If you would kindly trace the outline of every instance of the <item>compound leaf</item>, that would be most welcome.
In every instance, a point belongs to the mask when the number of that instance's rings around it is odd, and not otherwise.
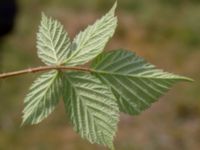
[[[25,99],[25,107],[23,111],[23,124],[37,124],[47,117],[55,108],[59,101],[61,93],[61,84],[59,74],[57,71],[53,71],[43,74],[36,80],[35,81],[31,87]]]
[[[94,24],[89,26],[83,31],[78,34],[73,41],[71,49],[71,53],[69,58],[66,59],[65,64],[65,65],[69,66],[73,66],[85,64],[86,63],[97,56],[99,54],[102,52],[105,46],[108,41],[113,35],[115,31],[117,24],[117,19],[114,15],[117,3],[115,3],[112,9],[104,16],[99,20],[97,20]]]
[[[92,67],[94,70],[94,74],[99,78],[106,84],[111,88],[117,100],[121,111],[133,115],[138,114],[144,110],[150,107],[150,105],[154,102],[169,89],[173,85],[180,81],[189,80],[191,79],[168,73],[164,72],[161,70],[155,68],[155,66],[148,63],[143,59],[135,55],[135,53],[130,52],[122,50],[117,50],[99,55],[93,62]]]
[[[107,86],[102,84],[99,79],[89,74],[78,72],[72,72],[63,74],[64,88],[64,101],[67,112],[74,126],[75,131],[79,133],[81,137],[87,139],[92,143],[96,143],[101,144],[107,146],[112,149],[113,147],[113,139],[117,129],[117,125],[119,117],[119,112],[117,103],[113,95],[110,91]]]
[[[57,21],[51,18],[49,18],[43,14],[42,13],[42,18],[40,28],[39,26],[39,31],[37,35],[37,41],[38,55],[45,64],[50,65],[58,65],[62,64],[67,57],[68,57],[70,49],[70,40],[62,25]]]

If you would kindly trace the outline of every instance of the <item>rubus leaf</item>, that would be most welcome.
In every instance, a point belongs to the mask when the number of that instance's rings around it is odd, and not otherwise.
[[[16,72],[0,75],[2,77],[18,75],[30,72],[46,71],[48,70],[57,69],[41,75],[32,85],[24,101],[25,105],[23,112],[23,120],[22,124],[37,124],[50,115],[53,111],[58,103],[62,94],[66,111],[68,114],[76,132],[80,134],[82,138],[86,139],[90,142],[100,144],[108,147],[114,150],[113,140],[116,133],[119,116],[120,111],[133,115],[139,114],[146,109],[170,88],[176,83],[180,81],[192,81],[191,79],[162,71],[138,56],[134,53],[123,50],[118,50],[110,52],[102,53],[105,46],[108,41],[114,34],[117,24],[117,18],[115,14],[117,3],[115,3],[111,10],[104,16],[93,24],[89,26],[83,31],[79,33],[71,43],[67,33],[59,22],[42,14],[42,18],[37,37],[38,56],[48,66],[44,67],[33,68],[29,70],[24,70]],[[70,67],[84,64],[95,58],[90,68]]]
[[[173,85],[177,82],[182,81],[190,81],[191,79],[169,73],[164,72],[161,70],[155,68],[155,66],[148,63],[143,59],[139,57],[134,53],[122,50],[117,50],[110,52],[104,53],[100,55],[93,61],[92,66],[95,75],[111,88],[117,100],[121,111],[133,115],[138,114],[144,110],[150,107],[150,105],[154,102],[169,89]]]
[[[94,24],[87,27],[84,31],[79,33],[74,39],[72,44],[70,57],[67,58],[65,62],[65,65],[69,66],[73,66],[80,65],[84,64],[96,57],[96,56],[102,52],[105,46],[108,41],[113,35],[115,31],[117,24],[117,19],[114,15],[117,4],[118,3],[115,3],[111,10],[104,16],[99,20],[97,20]]]
[[[62,25],[57,21],[51,18],[48,18],[43,12],[42,17],[41,24],[39,28],[39,31],[37,35],[37,41],[38,55],[40,59],[47,65],[61,65],[68,56],[70,51],[70,44],[71,46],[70,40],[67,33],[64,29]]]
[[[113,95],[106,85],[102,84],[99,79],[89,74],[78,72],[71,72],[63,74],[64,88],[64,101],[67,112],[70,117],[72,122],[74,126],[75,131],[79,133],[81,137],[87,139],[92,143],[96,143],[101,144],[107,146],[113,150],[113,139],[117,129],[117,125],[119,117],[119,109],[116,101]]]
[[[25,102],[25,107],[23,111],[23,123],[21,124],[37,124],[47,117],[54,110],[56,105],[58,104],[60,97],[62,93],[60,92],[62,87],[61,88],[61,83],[59,75],[60,74],[56,71],[53,71],[43,74],[36,80],[35,81],[31,87],[28,94],[25,99],[24,104]]]

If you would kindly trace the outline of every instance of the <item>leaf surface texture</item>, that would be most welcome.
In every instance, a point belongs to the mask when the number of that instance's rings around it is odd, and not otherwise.
[[[27,95],[24,102],[25,103],[25,107],[23,111],[23,124],[37,124],[47,117],[48,117],[50,113],[52,113],[59,101],[60,97],[62,93],[61,92],[62,86],[61,88],[61,83],[59,75],[57,71],[53,71],[43,74],[36,80],[35,81],[31,87],[28,94]]]
[[[108,41],[113,35],[115,31],[117,24],[117,19],[115,16],[115,11],[117,3],[115,3],[115,4],[109,12],[104,16],[100,19],[95,22],[94,24],[89,26],[83,31],[78,34],[73,41],[71,48],[72,51],[71,52],[70,57],[66,59],[65,64],[65,65],[69,66],[73,66],[80,65],[84,64],[91,60],[101,53],[104,49],[104,48]]]
[[[156,69],[154,65],[148,63],[143,59],[139,57],[134,53],[123,50],[117,50],[110,52],[104,53],[100,55],[93,61],[92,66],[95,75],[111,88],[117,100],[121,111],[133,115],[135,115],[150,107],[153,102],[157,101],[159,97],[165,93],[171,87],[176,83],[183,80],[191,80],[188,78],[161,71],[160,69]]]
[[[75,131],[79,133],[81,137],[87,139],[92,143],[96,143],[109,146],[107,147],[114,148],[112,143],[117,129],[117,125],[119,117],[119,112],[117,103],[113,95],[108,88],[108,87],[102,84],[99,79],[89,74],[78,72],[73,72],[69,73],[65,73],[63,76],[64,80],[64,101],[66,108],[67,112],[69,115],[74,126]]]
[[[61,65],[68,56],[70,52],[70,44],[71,46],[70,40],[62,25],[58,21],[51,18],[49,18],[44,14],[42,14],[42,18],[40,28],[39,26],[39,31],[37,35],[37,41],[38,55],[41,60],[47,65]]]

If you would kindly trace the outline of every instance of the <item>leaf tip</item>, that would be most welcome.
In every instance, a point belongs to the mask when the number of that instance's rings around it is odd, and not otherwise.
[[[194,80],[192,78],[184,76],[179,75],[175,75],[175,79],[181,81],[190,82],[194,82]]]
[[[118,1],[116,0],[113,7],[116,8],[118,4]]]
[[[113,144],[109,146],[109,149],[111,150],[115,150],[114,144]]]
[[[25,126],[27,123],[25,118],[24,117],[23,115],[22,120],[20,126],[21,127]]]
[[[181,79],[184,81],[190,82],[194,82],[195,80],[191,78],[187,77],[182,77]]]
[[[41,12],[42,19],[47,18],[46,14],[43,12]]]
[[[24,125],[23,120],[20,125],[20,127],[21,129]]]
[[[115,13],[115,11],[117,7],[118,2],[116,0],[113,6],[110,11],[110,12]]]
[[[41,24],[42,26],[42,22],[46,22],[48,19],[47,15],[43,12],[41,12]]]

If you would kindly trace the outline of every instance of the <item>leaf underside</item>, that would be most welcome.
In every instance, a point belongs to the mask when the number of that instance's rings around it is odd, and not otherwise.
[[[67,33],[65,31],[63,27],[58,21],[51,18],[46,17],[45,14],[42,14],[42,18],[40,28],[39,26],[39,31],[37,35],[37,41],[38,55],[41,60],[47,65],[61,65],[68,56],[70,52],[70,44],[71,46],[70,40]]]
[[[158,98],[171,88],[175,83],[185,80],[190,80],[190,79],[169,73],[163,71],[155,68],[155,66],[148,63],[143,59],[135,55],[134,53],[123,50],[118,50],[110,52],[104,53],[100,55],[93,61],[92,66],[94,70],[94,75],[99,78],[102,82],[106,84],[110,87],[116,98],[121,111],[132,115],[136,115],[140,113],[146,109],[149,108],[152,103],[158,100]]]
[[[25,107],[23,111],[23,124],[37,124],[47,117],[55,108],[59,101],[61,93],[64,97],[65,106],[71,119],[75,129],[83,138],[87,139],[92,143],[96,143],[101,144],[113,149],[113,139],[115,135],[119,118],[119,110],[118,105],[110,89],[97,78],[89,74],[85,74],[78,72],[72,73],[74,72],[62,73],[57,71],[53,71],[42,75],[33,83],[25,100]],[[93,24],[89,26],[83,31],[79,33],[71,43],[67,33],[59,22],[43,14],[37,37],[37,42],[38,56],[46,65],[53,66],[62,66],[60,65],[72,66],[81,65],[88,62],[102,52],[107,42],[114,34],[117,24],[117,19],[115,16],[115,11],[117,3],[115,3],[111,10],[104,16]]]
[[[32,85],[24,101],[25,105],[23,112],[23,124],[36,124],[40,122],[51,114],[58,103],[61,96],[63,97],[65,107],[76,132],[92,143],[100,144],[108,147],[113,150],[113,141],[117,128],[117,124],[119,120],[119,111],[127,113],[131,115],[136,115],[150,107],[152,103],[156,101],[176,83],[180,81],[191,81],[191,79],[162,71],[138,56],[135,53],[120,49],[115,51],[102,53],[105,46],[108,41],[114,34],[117,24],[117,18],[115,14],[117,3],[115,3],[111,10],[104,16],[93,24],[89,26],[83,31],[79,33],[71,43],[67,33],[59,22],[42,14],[42,18],[37,37],[37,42],[38,56],[46,65],[53,66],[73,66],[82,65],[94,59],[91,65],[90,73],[85,73],[78,71],[71,71],[63,72],[63,70],[55,70],[41,75]]]
[[[23,111],[23,123],[21,124],[37,124],[47,117],[55,108],[59,101],[61,94],[60,88],[61,89],[62,88],[60,82],[61,84],[60,79],[57,71],[52,71],[41,75],[33,84],[30,89],[29,92],[26,97],[24,103],[25,103],[25,107]]]
[[[99,79],[89,74],[78,72],[72,72],[63,74],[64,88],[64,101],[67,112],[74,126],[75,131],[79,133],[81,137],[87,139],[92,143],[96,143],[108,146],[108,147],[113,148],[113,144],[112,144],[114,136],[116,132],[119,116],[119,112],[117,103],[113,95],[108,88],[108,87],[101,83]]]
[[[100,19],[95,22],[94,24],[89,26],[83,31],[78,34],[73,41],[71,49],[71,53],[70,57],[66,59],[65,64],[65,65],[70,66],[75,66],[84,64],[88,62],[94,58],[101,53],[104,49],[104,48],[108,41],[113,35],[115,31],[117,24],[117,19],[115,16],[115,11],[117,3],[115,3],[112,9],[104,16]]]

